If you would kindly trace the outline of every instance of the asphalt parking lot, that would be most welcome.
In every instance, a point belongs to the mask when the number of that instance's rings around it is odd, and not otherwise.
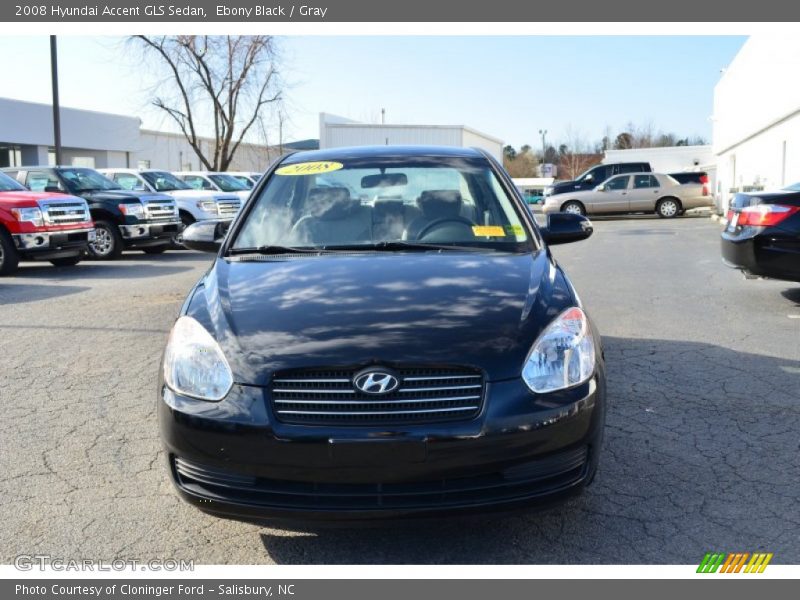
[[[173,493],[162,463],[155,412],[155,374],[167,333],[187,291],[209,264],[209,255],[178,251],[155,257],[129,252],[123,261],[109,264],[88,262],[69,270],[25,265],[16,277],[0,280],[0,398],[3,414],[0,438],[0,562],[9,563],[19,554],[45,554],[65,558],[178,558],[202,563],[697,563],[707,551],[773,551],[775,563],[800,563],[800,284],[771,281],[748,281],[719,263],[718,225],[707,218],[658,219],[642,218],[596,220],[594,236],[589,241],[554,248],[604,335],[610,400],[605,447],[597,480],[582,497],[549,511],[479,519],[466,528],[460,522],[371,529],[325,529],[309,532],[284,531],[211,518],[180,502]]]

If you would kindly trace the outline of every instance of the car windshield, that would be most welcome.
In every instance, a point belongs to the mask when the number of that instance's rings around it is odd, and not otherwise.
[[[282,247],[321,249],[345,248],[350,249],[414,250],[459,248],[471,250],[492,249],[518,252],[531,249],[532,240],[516,205],[485,159],[423,158],[416,160],[403,157],[327,162],[292,163],[277,169],[260,193],[229,248],[234,251]]]
[[[211,174],[207,177],[222,190],[226,192],[247,191],[249,188],[232,176],[225,174]]]
[[[181,190],[189,190],[194,188],[177,178],[172,173],[159,171],[148,171],[141,174],[144,179],[152,186],[155,191],[163,192]]]
[[[104,176],[100,173],[92,169],[84,168],[65,168],[59,170],[59,174],[66,183],[72,193],[113,190],[118,190],[122,189],[119,185]]]
[[[800,192],[800,182],[794,184],[792,184],[785,187],[784,189],[790,191],[796,191]]]
[[[248,189],[252,189],[254,186],[253,182],[247,177],[243,175],[230,175],[237,181],[243,185]]]
[[[26,188],[4,173],[0,173],[0,192],[17,191],[25,191]]]

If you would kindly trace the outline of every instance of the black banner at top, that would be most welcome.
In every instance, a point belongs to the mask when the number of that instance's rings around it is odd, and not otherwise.
[[[433,2],[429,0],[404,0],[400,2],[380,2],[376,0],[312,0],[308,3],[295,3],[278,0],[267,2],[236,0],[179,0],[165,3],[149,0],[111,0],[104,2],[89,0],[4,0],[0,5],[0,22],[299,22],[303,23],[328,22],[617,22],[783,22],[800,20],[800,4],[783,0],[761,0],[756,3],[722,2],[718,0],[670,0],[666,3],[637,0],[573,0],[569,2],[522,2],[518,0],[494,0],[487,2],[472,0],[454,0]]]

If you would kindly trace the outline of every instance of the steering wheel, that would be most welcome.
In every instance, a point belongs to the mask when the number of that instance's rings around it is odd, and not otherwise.
[[[462,217],[450,217],[435,220],[425,226],[417,235],[417,240],[421,240],[433,230],[441,228],[446,225],[456,223],[454,224],[462,225],[471,229],[474,224],[472,221]]]

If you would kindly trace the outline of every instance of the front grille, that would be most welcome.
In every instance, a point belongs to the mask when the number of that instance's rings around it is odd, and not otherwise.
[[[179,485],[186,490],[206,498],[280,509],[332,510],[427,509],[463,507],[520,500],[557,492],[578,482],[585,476],[589,449],[583,446],[538,459],[516,464],[495,472],[462,477],[413,482],[391,483],[341,483],[277,480],[236,473],[173,456],[173,464]]]
[[[154,201],[147,201],[145,204],[145,214],[147,220],[174,220],[176,217],[174,201],[168,200],[156,200]]]
[[[71,201],[65,201],[63,202],[44,202],[40,203],[45,223],[48,225],[64,225],[88,222],[91,218],[88,206],[85,202]]]
[[[226,217],[235,217],[238,213],[240,209],[241,205],[241,201],[238,199],[227,199],[218,201],[218,212],[219,216]]]
[[[296,370],[276,373],[271,384],[272,408],[278,420],[285,423],[331,425],[365,425],[400,423],[421,423],[472,419],[480,412],[483,397],[484,383],[481,373],[472,369],[456,367],[452,368],[406,368],[394,369],[400,381],[398,389],[390,393],[378,396],[363,393],[354,387],[352,381],[358,370]]]

